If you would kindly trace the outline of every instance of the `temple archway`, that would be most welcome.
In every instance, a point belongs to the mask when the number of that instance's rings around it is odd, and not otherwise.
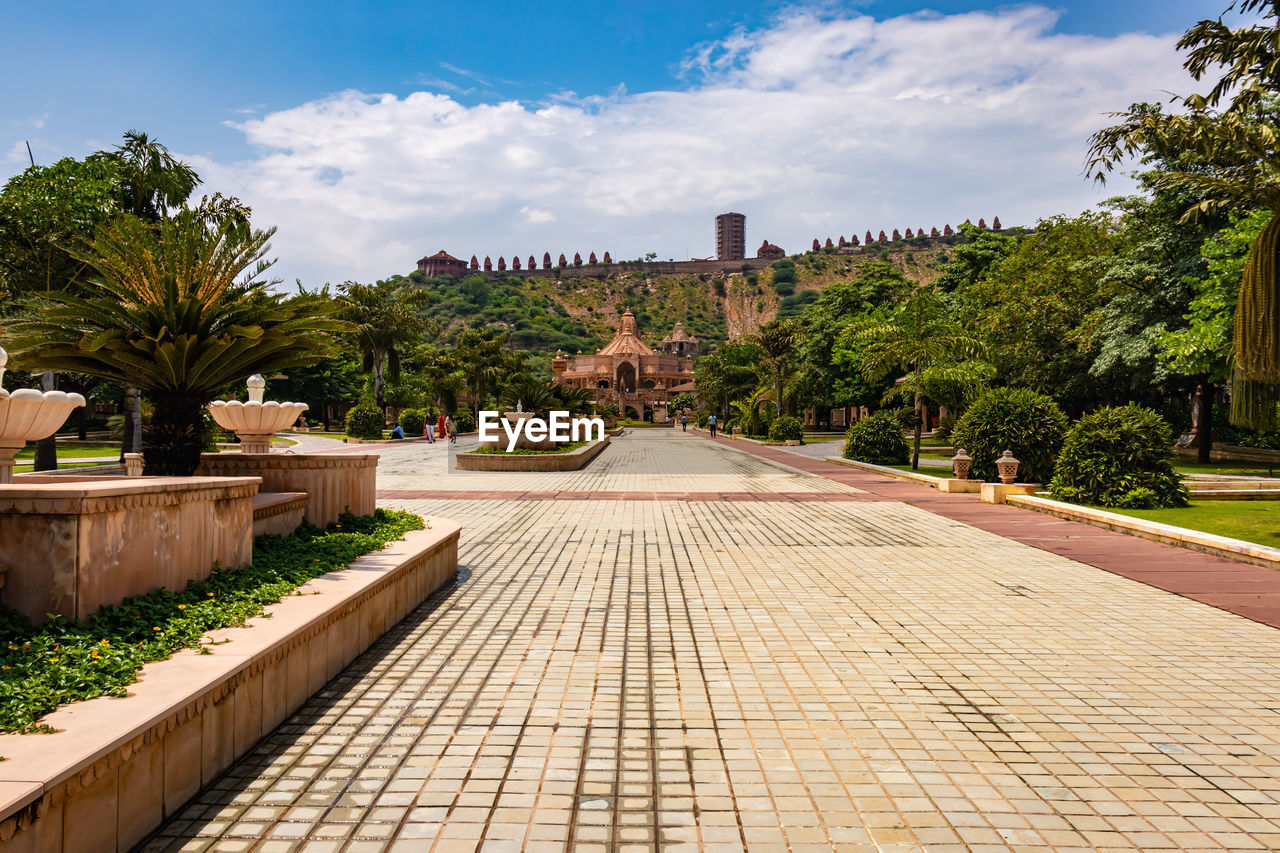
[[[636,380],[636,369],[634,365],[628,362],[624,362],[618,365],[616,376],[616,386],[620,393],[632,393],[637,389]]]

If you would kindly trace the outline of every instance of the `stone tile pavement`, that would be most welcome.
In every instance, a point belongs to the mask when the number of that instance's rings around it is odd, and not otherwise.
[[[400,499],[398,505],[464,523],[461,581],[420,608],[148,842],[147,851],[756,850],[1263,850],[1280,848],[1280,634],[1275,629],[894,500],[630,500],[622,496],[592,500]],[[707,441],[645,435],[613,447],[574,484],[581,491],[691,492],[690,478],[712,478],[728,492],[753,493],[776,485],[817,496],[829,491],[814,474],[790,471]],[[408,453],[391,459],[397,476],[415,477]]]

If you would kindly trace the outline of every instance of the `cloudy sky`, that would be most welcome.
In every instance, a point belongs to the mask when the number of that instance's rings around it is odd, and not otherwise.
[[[1180,0],[997,6],[970,3],[734,4],[704,0],[545,4],[309,2],[264,4],[234,0],[199,10],[168,2],[137,2],[125,16],[107,4],[26,4],[5,14],[11,25],[0,36],[0,69],[7,91],[0,103],[0,179],[26,167],[28,142],[39,164],[109,146],[128,128],[146,130],[196,166],[208,189],[239,196],[253,206],[257,223],[277,225],[278,275],[308,283],[372,279],[412,269],[416,258],[443,248],[460,257],[589,253],[682,259],[713,254],[713,216],[728,209],[745,213],[750,247],[766,238],[794,252],[818,238],[999,217],[1007,226],[1080,211],[1128,187],[1122,180],[1100,189],[1081,176],[1087,137],[1107,122],[1105,113],[1191,89],[1173,47],[1178,34],[1200,17],[1215,17],[1227,3]]]

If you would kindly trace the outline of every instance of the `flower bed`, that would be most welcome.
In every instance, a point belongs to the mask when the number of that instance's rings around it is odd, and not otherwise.
[[[348,516],[323,531],[306,525],[290,537],[264,536],[255,543],[254,565],[234,570],[220,570],[178,592],[162,590],[124,600],[123,604],[105,607],[79,624],[59,617],[35,628],[13,610],[0,609],[0,732],[40,731],[39,718],[63,704],[103,695],[122,696],[144,664],[164,659],[183,647],[199,648],[203,634],[211,630],[242,624],[311,579],[346,567],[357,558],[424,526],[422,520],[410,513],[379,510],[372,516]]]

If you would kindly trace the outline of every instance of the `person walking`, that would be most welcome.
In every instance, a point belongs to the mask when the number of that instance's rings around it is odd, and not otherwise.
[[[717,422],[715,414],[709,415],[707,423],[710,431],[710,435],[712,438],[716,437],[717,427]]]
[[[423,436],[427,439],[428,443],[435,444],[433,418],[430,412],[424,419],[423,432]]]
[[[451,444],[456,444],[456,429],[454,420],[450,417],[445,417],[445,429]]]
[[[687,414],[681,414],[681,422],[682,432],[687,432]]]
[[[437,417],[436,426],[436,438],[443,439],[446,437],[446,415],[442,413]]]

